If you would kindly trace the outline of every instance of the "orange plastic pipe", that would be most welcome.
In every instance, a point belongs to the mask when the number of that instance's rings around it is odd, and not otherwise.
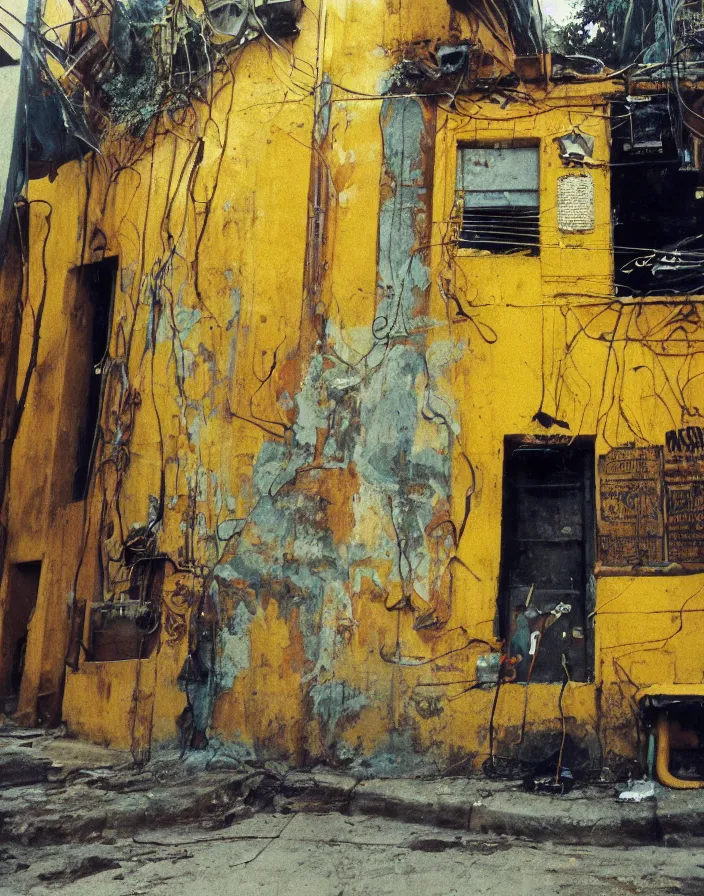
[[[670,748],[670,734],[668,717],[666,712],[660,712],[657,721],[657,739],[656,772],[657,777],[661,784],[670,788],[679,790],[704,788],[704,780],[686,780],[675,777],[669,772]]]

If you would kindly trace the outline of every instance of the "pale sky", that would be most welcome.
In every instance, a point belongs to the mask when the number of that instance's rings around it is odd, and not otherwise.
[[[550,16],[560,24],[569,19],[572,11],[573,4],[572,0],[542,0],[543,11],[546,17]]]

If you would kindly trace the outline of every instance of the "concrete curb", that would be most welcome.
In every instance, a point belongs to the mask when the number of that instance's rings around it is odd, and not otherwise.
[[[504,835],[536,841],[596,845],[649,845],[690,846],[704,844],[704,792],[656,789],[657,798],[638,803],[618,802],[615,789],[585,788],[563,796],[527,793],[516,783],[478,778],[403,778],[366,780],[321,766],[307,773],[288,769],[283,764],[271,763],[265,767],[220,761],[217,769],[182,761],[177,754],[154,761],[141,771],[120,763],[124,756],[97,752],[90,768],[84,751],[74,757],[69,744],[61,744],[62,762],[56,765],[41,751],[12,745],[0,753],[0,840],[39,843],[54,843],[100,839],[110,831],[133,831],[196,822],[207,828],[226,827],[259,811],[326,813],[333,811],[423,824],[488,836]]]
[[[468,779],[399,779],[360,781],[331,771],[314,771],[309,774],[286,775],[282,789],[283,797],[278,806],[282,811],[340,811],[431,825],[483,835],[505,835],[537,841],[610,846],[615,845],[701,845],[704,840],[704,794],[664,792],[663,796],[638,803],[620,803],[613,793],[577,791],[565,796],[527,793],[512,784]]]
[[[147,830],[193,822],[226,826],[228,813],[234,813],[242,803],[240,792],[245,775],[215,774],[196,776],[188,786],[181,783],[117,792],[79,783],[62,790],[53,790],[51,784],[33,788],[19,787],[0,790],[0,841],[39,845],[89,841],[101,838],[105,831],[134,833],[138,830]]]

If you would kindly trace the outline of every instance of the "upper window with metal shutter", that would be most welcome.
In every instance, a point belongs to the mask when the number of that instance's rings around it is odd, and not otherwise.
[[[535,146],[515,146],[499,148],[466,146],[458,148],[457,189],[462,207],[462,224],[459,237],[460,248],[478,249],[497,254],[519,253],[539,255],[539,148]]]

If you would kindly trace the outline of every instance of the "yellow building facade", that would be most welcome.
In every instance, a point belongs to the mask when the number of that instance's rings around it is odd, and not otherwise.
[[[295,36],[262,35],[224,53],[193,101],[156,117],[141,136],[111,128],[97,152],[28,184],[29,235],[16,391],[27,393],[13,450],[5,510],[6,544],[1,603],[8,693],[12,650],[28,629],[15,714],[28,725],[63,718],[72,734],[146,756],[156,744],[177,740],[194,747],[214,738],[295,763],[364,763],[378,773],[529,766],[567,748],[570,766],[592,773],[643,762],[647,732],[639,718],[638,692],[653,686],[702,685],[701,628],[704,609],[704,559],[698,546],[704,421],[701,299],[690,295],[628,295],[619,290],[612,223],[612,100],[623,87],[604,75],[549,78],[549,60],[536,55],[537,74],[519,67],[508,31],[501,41],[484,14],[439,0],[311,0],[301,9]]]

